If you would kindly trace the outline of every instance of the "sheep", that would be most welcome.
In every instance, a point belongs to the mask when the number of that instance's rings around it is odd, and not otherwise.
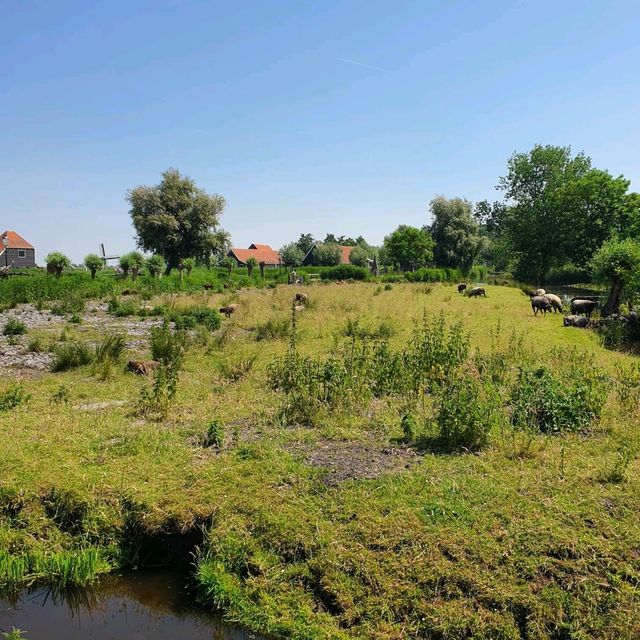
[[[294,298],[294,302],[296,303],[300,303],[304,305],[306,305],[308,301],[308,295],[305,293],[299,292],[295,294]]]
[[[458,293],[463,293],[467,288],[467,284],[465,283],[459,283],[457,286]]]
[[[219,313],[223,314],[228,318],[234,313],[236,312],[237,308],[238,305],[234,304],[229,304],[224,306],[219,309]]]
[[[482,296],[487,297],[486,294],[484,287],[475,287],[468,291],[467,295],[471,298],[472,297],[477,297]]]
[[[539,288],[535,290],[534,295],[535,296],[544,296],[546,295],[546,291],[544,289],[540,288]]]
[[[589,319],[585,316],[573,315],[568,315],[563,318],[563,325],[566,327],[573,327],[584,328],[588,327],[589,323]]]
[[[589,319],[593,311],[599,307],[599,303],[597,300],[579,299],[572,299],[570,307],[572,314],[580,315],[584,313]]]
[[[149,361],[145,361],[129,360],[126,366],[126,370],[131,372],[137,375],[147,375],[153,371],[158,367],[160,363],[154,360]]]
[[[562,301],[558,295],[552,294],[544,294],[544,296],[550,303],[554,311],[554,313],[558,311],[562,312],[563,308]]]
[[[203,288],[208,291],[214,289],[214,285],[209,283],[205,283],[204,285],[203,283]]]
[[[546,312],[551,310],[552,306],[550,301],[546,297],[542,296],[534,296],[531,300],[531,305],[535,315],[537,316],[538,311],[540,311],[546,315]]]

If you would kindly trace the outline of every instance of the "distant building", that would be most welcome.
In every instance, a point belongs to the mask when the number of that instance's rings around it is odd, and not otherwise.
[[[355,247],[353,246],[339,246],[340,250],[340,264],[350,264],[350,257],[351,253]],[[314,245],[306,254],[303,260],[303,265],[308,266],[315,265],[314,253],[317,245]]]
[[[17,268],[34,268],[37,266],[35,260],[35,248],[28,242],[14,231],[6,230],[0,236],[0,268],[7,266]]]
[[[245,266],[250,257],[254,257],[259,264],[264,264],[265,267],[276,267],[281,265],[281,260],[279,252],[271,248],[269,245],[252,243],[248,249],[232,248],[227,255],[236,260],[238,266]]]

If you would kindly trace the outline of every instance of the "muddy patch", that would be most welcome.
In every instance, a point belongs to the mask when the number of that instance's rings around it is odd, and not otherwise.
[[[420,461],[420,456],[411,448],[399,445],[393,445],[371,441],[360,442],[354,441],[334,441],[324,440],[317,443],[302,446],[298,449],[302,454],[306,463],[312,466],[326,469],[326,474],[323,480],[326,485],[333,486],[350,479],[373,479],[385,474],[398,473],[414,466]]]

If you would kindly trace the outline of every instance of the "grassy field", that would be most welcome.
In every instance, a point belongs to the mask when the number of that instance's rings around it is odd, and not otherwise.
[[[317,284],[300,289],[284,286],[218,293],[160,294],[149,302],[181,308],[238,304],[237,312],[213,333],[199,326],[192,334],[167,413],[156,417],[140,410],[141,388],[150,388],[154,380],[125,372],[123,364],[33,375],[17,372],[0,379],[0,392],[10,398],[17,378],[28,398],[0,405],[0,585],[14,587],[36,580],[71,584],[120,567],[180,560],[192,561],[202,600],[223,610],[227,618],[273,637],[313,639],[330,638],[614,639],[640,637],[640,485],[638,460],[640,409],[637,358],[602,348],[595,332],[562,327],[561,315],[533,316],[528,298],[515,288],[488,287],[486,300],[461,297],[451,285],[351,283]],[[105,330],[87,322],[65,325],[65,341],[97,342]],[[32,328],[21,340],[57,344],[61,326]],[[309,294],[308,305],[295,313],[295,351],[291,339],[292,297],[297,290]],[[145,339],[128,348],[127,358],[150,359]]]

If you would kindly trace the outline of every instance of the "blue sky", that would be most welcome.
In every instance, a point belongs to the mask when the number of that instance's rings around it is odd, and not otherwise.
[[[441,2],[315,1],[195,2],[0,1],[0,226],[13,228],[36,245],[40,261],[48,251],[59,248],[78,261],[103,241],[115,253],[135,248],[124,194],[138,184],[156,184],[164,168],[177,167],[208,191],[223,194],[228,203],[222,222],[238,247],[261,241],[278,247],[303,233],[360,235],[377,244],[400,223],[422,225],[428,221],[427,204],[434,195],[497,199],[494,188],[513,150],[526,151],[536,142],[569,145],[592,156],[595,165],[631,179],[633,189],[640,189],[640,3],[634,1]]]

